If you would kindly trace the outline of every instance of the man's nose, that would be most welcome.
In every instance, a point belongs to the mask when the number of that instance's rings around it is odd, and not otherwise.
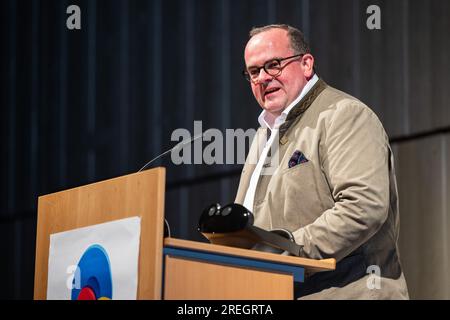
[[[273,78],[273,76],[272,76],[266,72],[264,68],[262,68],[259,70],[259,74],[257,78],[256,79],[256,83],[259,84],[263,84],[268,82],[272,80]]]

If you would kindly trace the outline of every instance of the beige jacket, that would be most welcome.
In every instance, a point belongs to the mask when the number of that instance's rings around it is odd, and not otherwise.
[[[399,299],[408,298],[408,292],[400,263],[397,243],[399,231],[399,216],[397,190],[392,153],[385,130],[376,115],[359,100],[327,85],[320,79],[301,101],[290,112],[280,129],[279,142],[279,163],[272,175],[261,175],[256,190],[253,210],[256,225],[267,230],[284,227],[293,233],[298,244],[303,245],[303,256],[318,259],[333,257],[338,261],[335,271],[307,275],[306,280],[296,288],[296,297],[306,298],[345,299]],[[242,204],[255,166],[249,159],[256,157],[262,151],[257,141],[268,133],[260,127],[254,139],[241,175],[236,201]],[[288,163],[295,151],[301,151],[308,161],[289,168]],[[382,277],[377,277],[377,269]]]

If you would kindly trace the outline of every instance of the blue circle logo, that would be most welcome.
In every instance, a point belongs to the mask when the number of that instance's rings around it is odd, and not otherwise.
[[[73,288],[71,292],[71,300],[107,300],[112,299],[112,278],[110,262],[107,252],[102,246],[96,244],[91,246],[85,251],[77,265],[77,270],[73,282]]]

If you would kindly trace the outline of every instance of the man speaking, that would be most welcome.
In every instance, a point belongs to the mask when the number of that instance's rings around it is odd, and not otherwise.
[[[294,290],[297,298],[314,299],[408,299],[408,291],[400,263],[397,241],[399,232],[398,198],[392,151],[385,130],[374,112],[356,98],[328,86],[314,71],[314,59],[301,31],[288,25],[271,25],[252,29],[244,54],[245,62],[244,76],[248,80],[254,96],[263,110],[258,119],[260,127],[251,147],[241,175],[236,202],[242,204],[254,213],[256,226],[269,230],[282,228],[290,231],[294,236],[296,243],[302,246],[302,256],[315,259],[334,258],[338,261],[335,271],[311,274]],[[277,149],[278,160],[275,167],[270,159]],[[258,136],[265,136],[265,144],[260,146]]]

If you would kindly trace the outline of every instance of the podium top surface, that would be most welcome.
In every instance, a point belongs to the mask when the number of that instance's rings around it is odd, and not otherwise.
[[[164,238],[164,246],[184,249],[195,250],[205,252],[221,254],[268,261],[269,262],[284,263],[292,265],[304,267],[306,269],[317,272],[320,271],[330,271],[335,269],[336,265],[336,259],[326,259],[318,260],[292,256],[287,256],[276,254],[244,249],[225,246],[192,241],[173,238]]]

